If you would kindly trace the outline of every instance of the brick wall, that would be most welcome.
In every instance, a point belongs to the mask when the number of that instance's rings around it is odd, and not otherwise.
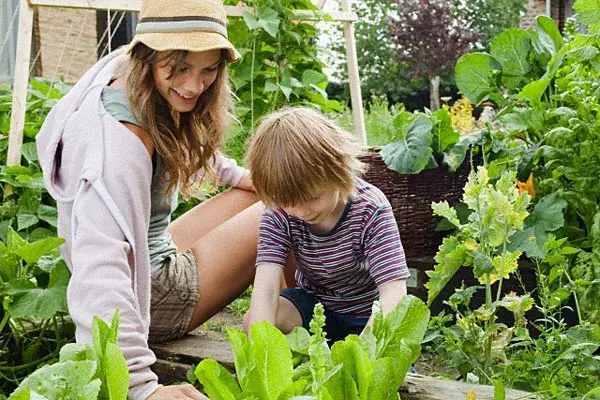
[[[535,19],[537,15],[546,15],[546,0],[528,0],[525,14],[522,18],[521,23],[521,27],[527,29],[535,27]],[[556,0],[551,0],[551,16],[557,23],[559,29],[563,30],[564,21],[571,16],[574,12],[572,7],[574,3],[574,0],[566,0],[562,1]],[[562,2],[562,11],[560,8]]]
[[[62,8],[39,7],[39,39],[42,76],[46,78],[63,80],[70,83],[77,81],[89,67],[93,65],[97,59],[96,45],[97,41],[96,32],[96,13],[92,10],[82,10]]]
[[[539,15],[545,15],[546,11],[546,0],[528,0],[525,13],[521,20],[521,28],[528,29],[535,27],[535,18]],[[556,0],[552,2],[558,5],[558,1]]]

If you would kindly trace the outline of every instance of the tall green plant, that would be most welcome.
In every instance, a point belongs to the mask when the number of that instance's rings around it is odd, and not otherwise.
[[[314,20],[320,19],[317,9],[310,0],[247,0],[245,4],[253,8],[253,12],[245,12],[243,18],[231,19],[228,29],[231,40],[242,55],[241,61],[231,66],[231,76],[236,94],[239,99],[237,106],[237,117],[242,122],[243,130],[237,133],[243,137],[232,149],[242,150],[244,138],[254,127],[258,119],[263,115],[289,103],[310,103],[324,111],[337,111],[342,110],[338,102],[328,99],[325,91],[328,81],[327,77],[323,72],[323,64],[317,57],[316,41],[319,33],[313,22],[297,16],[296,10],[314,10]],[[237,5],[237,1],[229,0],[226,4]]]
[[[491,383],[492,371],[492,364],[496,357],[493,353],[493,344],[503,327],[496,322],[496,312],[501,307],[507,308],[518,307],[524,310],[532,305],[531,300],[509,295],[503,296],[502,282],[517,271],[520,251],[509,251],[508,246],[512,235],[521,229],[528,214],[527,209],[529,198],[526,194],[520,194],[514,184],[514,174],[505,173],[495,184],[491,183],[485,167],[479,167],[477,172],[471,172],[464,191],[463,201],[471,211],[467,222],[461,222],[455,209],[449,206],[447,202],[433,203],[432,207],[436,215],[444,217],[457,228],[457,233],[445,238],[435,257],[436,264],[433,271],[428,271],[429,280],[425,286],[428,290],[428,304],[433,301],[460,267],[467,266],[472,267],[474,276],[485,288],[485,304],[467,319],[464,319],[462,325],[468,325],[475,342],[482,351],[478,357],[482,361],[477,367],[483,379]],[[470,289],[467,292],[469,300],[475,289]],[[492,288],[493,283],[498,283],[495,293]]]
[[[35,138],[50,109],[60,100],[66,91],[65,87],[59,84],[54,85],[38,80],[32,79],[28,90],[27,105],[22,152],[22,163],[18,166],[6,166],[8,145],[8,134],[10,122],[10,112],[12,104],[12,95],[10,89],[0,87],[0,197],[3,201],[0,207],[0,239],[5,239],[10,226],[24,236],[34,240],[46,237],[56,236],[56,221],[57,217],[55,201],[47,194],[42,179],[42,174],[39,166],[36,149]],[[10,191],[5,190],[10,185]]]
[[[536,190],[536,203],[553,194],[567,203],[559,212],[564,213],[564,227],[555,234],[568,237],[571,242],[586,252],[579,256],[586,259],[577,265],[577,275],[592,283],[581,290],[580,296],[592,307],[583,313],[588,316],[594,315],[592,303],[600,300],[597,282],[600,278],[600,194],[595,183],[600,173],[600,152],[596,144],[600,139],[596,116],[599,110],[598,81],[600,77],[600,45],[598,32],[600,8],[596,2],[581,0],[575,3],[579,20],[589,26],[589,34],[577,34],[572,28],[564,39],[554,22],[546,17],[537,17],[535,30],[511,29],[495,37],[489,53],[473,53],[461,57],[456,66],[455,75],[458,87],[474,102],[493,101],[501,108],[494,126],[488,126],[485,156],[491,175],[496,176],[507,168],[516,170],[518,180],[525,181],[533,173]],[[546,242],[537,240],[539,246]]]
[[[60,347],[73,339],[74,331],[72,324],[63,319],[68,313],[66,298],[66,291],[70,274],[65,263],[59,259],[58,248],[65,241],[51,236],[31,243],[24,239],[15,231],[9,227],[6,241],[0,241],[0,317],[0,393],[8,393],[17,386],[22,379],[43,363],[51,362],[57,358]]]

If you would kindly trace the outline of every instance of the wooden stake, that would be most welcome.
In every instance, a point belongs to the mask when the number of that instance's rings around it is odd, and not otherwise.
[[[34,13],[33,9],[26,0],[20,0],[19,19],[13,88],[11,120],[9,135],[7,161],[7,165],[16,165],[20,164],[26,106],[31,50],[33,26],[33,19]]]
[[[350,91],[354,126],[356,135],[362,145],[367,146],[367,141],[363,110],[362,98],[359,75],[355,40],[353,23],[349,21],[344,23],[344,33],[346,44],[346,50]],[[342,0],[342,7],[343,11],[348,12],[351,10],[349,0]]]

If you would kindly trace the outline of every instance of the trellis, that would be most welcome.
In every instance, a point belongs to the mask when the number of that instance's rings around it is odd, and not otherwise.
[[[30,72],[29,68],[30,64],[34,14],[34,7],[56,7],[95,10],[124,11],[139,11],[141,4],[141,0],[20,0],[19,19],[13,86],[12,109],[9,134],[7,165],[20,164],[26,108],[27,91]],[[353,120],[356,135],[362,144],[366,145],[366,136],[359,76],[353,23],[358,19],[356,13],[351,11],[350,0],[341,0],[341,6],[342,10],[321,12],[329,16],[330,20],[343,23],[346,48],[348,75],[349,79]],[[229,17],[242,17],[245,12],[253,10],[249,7],[239,6],[225,6],[226,12]],[[308,10],[297,10],[295,16],[299,19],[315,19],[315,12]],[[319,0],[318,6],[322,10],[326,0]]]

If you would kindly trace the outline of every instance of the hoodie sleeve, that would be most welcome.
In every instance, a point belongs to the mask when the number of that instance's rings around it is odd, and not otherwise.
[[[148,346],[132,283],[132,270],[127,262],[133,252],[123,233],[98,193],[91,185],[87,185],[78,199],[74,211],[77,222],[71,254],[73,269],[67,292],[67,299],[70,313],[77,328],[77,342],[92,343],[92,320],[95,315],[109,322],[116,308],[120,309],[119,336],[118,343],[127,361],[130,377],[130,387],[129,398],[137,400],[144,400],[158,388],[157,376],[149,368],[156,360],[155,356]]]
[[[243,176],[248,173],[247,169],[237,165],[235,160],[224,155],[219,150],[215,154],[212,165],[215,170],[217,180],[215,183],[218,185],[228,184],[234,187],[238,185]],[[200,180],[204,178],[204,170],[202,169],[196,173],[196,180]]]

